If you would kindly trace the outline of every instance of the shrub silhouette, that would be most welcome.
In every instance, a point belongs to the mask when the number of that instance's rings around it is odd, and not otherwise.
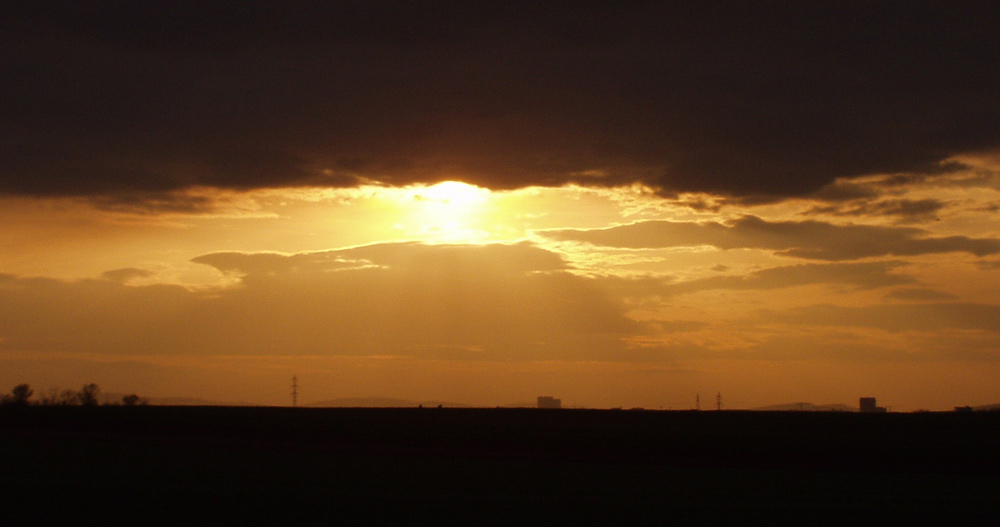
[[[96,406],[98,403],[97,397],[100,390],[99,386],[97,384],[91,383],[83,386],[78,395],[79,403],[84,406]]]
[[[76,405],[80,404],[80,398],[79,393],[73,390],[65,390],[60,393],[58,397],[57,404],[65,406],[72,405]]]
[[[46,406],[58,405],[63,406],[95,406],[99,404],[100,386],[95,383],[89,383],[82,386],[80,390],[60,390],[56,388],[50,389],[47,394],[42,394],[36,404]],[[0,404],[14,406],[27,406],[32,404],[31,399],[35,392],[28,384],[24,383],[14,387],[10,394],[0,395]],[[146,405],[149,401],[133,393],[122,397],[120,401],[106,401],[105,404],[119,404],[127,406]]]
[[[29,404],[29,400],[34,393],[28,384],[19,384],[13,388],[10,395],[3,395],[0,399],[0,403],[5,405],[20,406],[26,406]]]
[[[19,384],[12,389],[11,403],[16,405],[25,406],[29,404],[29,400],[34,393],[28,384]]]

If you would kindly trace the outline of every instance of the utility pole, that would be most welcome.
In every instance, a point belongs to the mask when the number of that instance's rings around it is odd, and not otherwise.
[[[297,391],[298,387],[297,382],[297,376],[293,375],[292,384],[292,406],[295,407],[297,406]]]
[[[717,411],[721,411],[722,407],[721,391],[717,393],[716,403],[717,407]]]
[[[696,393],[696,410],[699,410],[700,412],[700,393]]]

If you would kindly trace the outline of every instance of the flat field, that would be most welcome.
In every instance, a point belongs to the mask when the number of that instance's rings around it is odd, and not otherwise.
[[[964,413],[876,414],[801,412],[550,410],[514,409],[331,409],[224,407],[0,407],[0,483],[4,518],[31,526],[71,521],[83,525],[242,525],[266,523],[285,525],[412,523],[481,525],[586,524],[732,524],[750,521],[793,522],[804,525],[938,520],[971,524],[987,523],[1000,509],[1000,412]]]

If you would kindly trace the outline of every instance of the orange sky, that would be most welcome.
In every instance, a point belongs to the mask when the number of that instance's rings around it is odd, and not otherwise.
[[[192,190],[207,204],[196,212],[105,208],[73,198],[5,199],[0,217],[5,235],[0,247],[2,383],[31,382],[40,392],[97,381],[106,391],[268,404],[288,404],[290,378],[298,375],[302,403],[345,397],[379,396],[491,406],[530,401],[539,394],[555,394],[571,406],[689,408],[721,391],[727,408],[749,408],[796,401],[853,404],[859,395],[872,395],[899,411],[992,403],[997,397],[1000,245],[992,205],[998,198],[996,160],[984,158],[971,186],[967,170],[886,191],[876,176],[865,182],[879,197],[825,208],[818,200],[798,199],[763,205],[691,206],[719,199],[709,194],[662,198],[639,186],[605,189],[570,187],[493,191],[454,182],[416,187],[304,188],[242,192]],[[930,194],[943,205],[931,215],[885,212],[898,203],[916,203]]]
[[[855,404],[864,395],[898,411],[1000,403],[1000,67],[1000,4],[944,2],[542,2],[85,2],[0,2],[0,350],[0,391],[29,382],[39,395],[95,382],[106,392],[277,405],[290,403],[291,378],[298,376],[302,404],[346,397],[384,397],[490,406],[532,402],[539,394],[560,397],[566,406],[680,408],[711,406],[720,391],[727,409],[799,402]]]

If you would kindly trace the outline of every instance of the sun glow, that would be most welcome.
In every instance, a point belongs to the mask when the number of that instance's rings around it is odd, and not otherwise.
[[[432,201],[445,206],[461,208],[475,206],[483,203],[489,198],[490,190],[456,181],[446,181],[429,187],[419,187],[415,189],[415,196],[419,199]]]
[[[447,181],[431,186],[419,186],[406,189],[410,202],[408,207],[411,211],[406,220],[400,227],[411,231],[415,229],[420,237],[439,242],[468,242],[481,241],[490,235],[483,230],[483,223],[490,211],[489,203],[491,195],[490,190],[456,181]]]

